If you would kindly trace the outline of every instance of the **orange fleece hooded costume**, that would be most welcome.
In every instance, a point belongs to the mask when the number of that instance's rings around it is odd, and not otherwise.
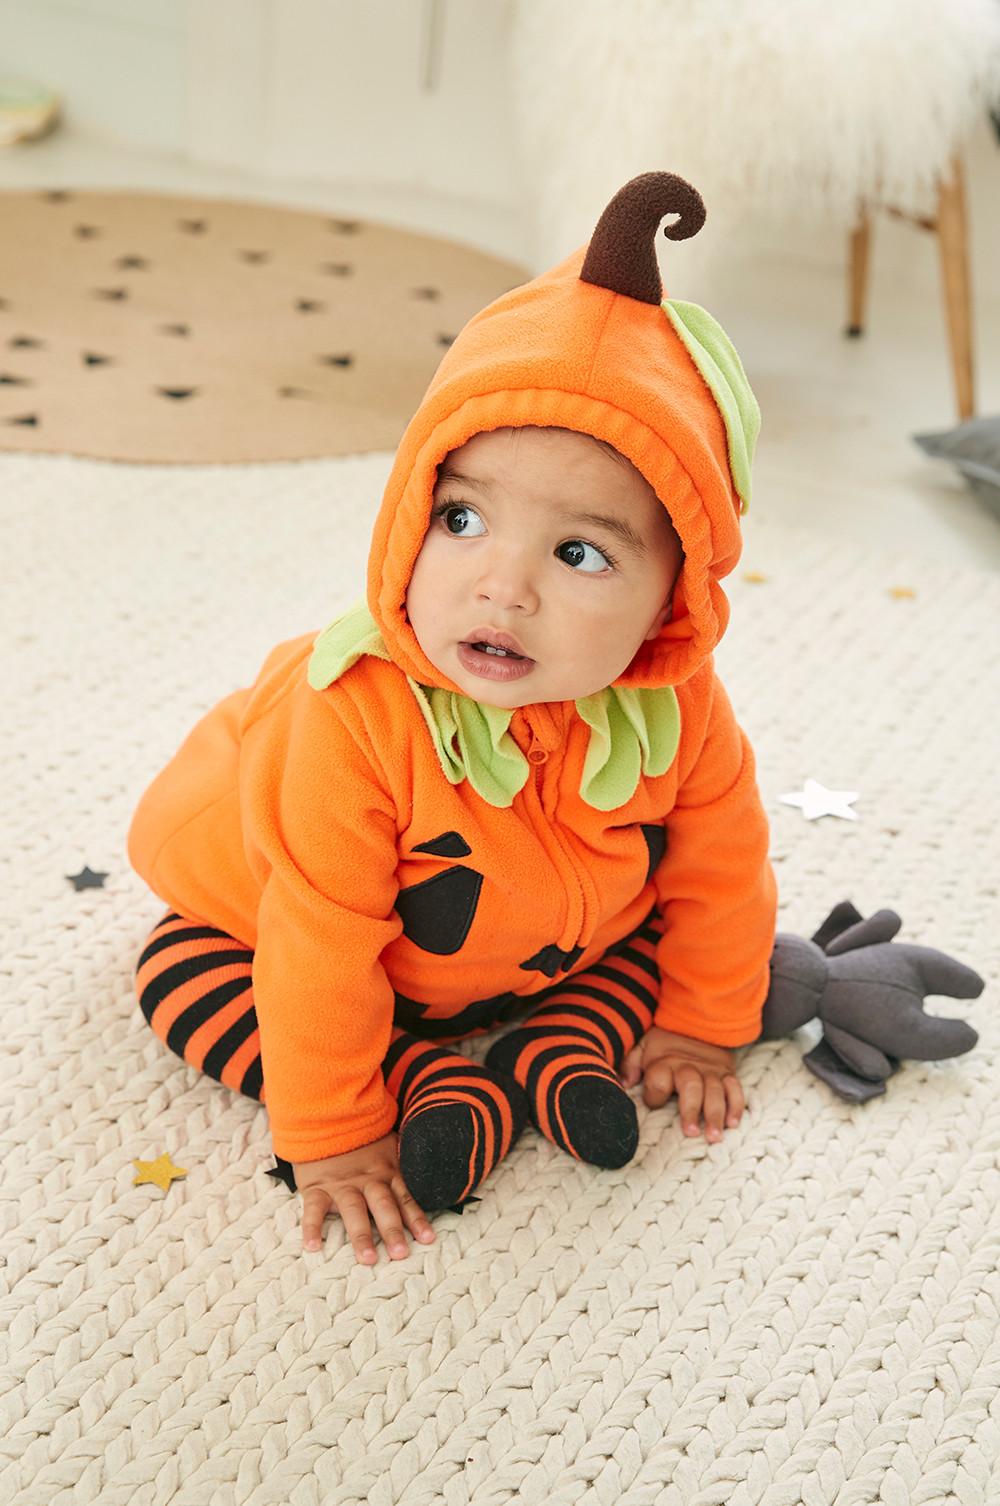
[[[657,1025],[729,1047],[758,1038],[775,934],[776,894],[752,755],[710,657],[729,619],[719,579],[735,567],[759,415],[734,349],[704,309],[662,299],[653,238],[665,213],[681,214],[667,237],[692,235],[705,217],[699,196],[679,179],[659,172],[634,179],[609,203],[588,248],[497,300],[471,320],[446,354],[400,444],[372,537],[366,599],[326,629],[276,646],[253,684],[226,697],[198,723],[140,801],[129,832],[130,862],[156,893],[183,916],[221,928],[254,949],[253,983],[269,1122],[276,1156],[300,1162],[342,1153],[388,1134],[398,1114],[380,1073],[393,1023],[444,1043],[492,1029],[560,976],[587,968],[640,924],[655,901],[665,917]],[[559,426],[608,440],[639,469],[667,508],[686,555],[669,619],[606,692],[580,700],[501,710],[469,699],[425,658],[405,614],[406,589],[427,528],[438,463],[477,432],[516,425]]]

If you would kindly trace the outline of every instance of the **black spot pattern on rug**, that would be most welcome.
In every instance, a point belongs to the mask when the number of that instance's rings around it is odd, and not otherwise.
[[[26,363],[0,370],[0,427],[9,438],[7,448],[45,450],[120,459],[184,461],[300,458],[394,447],[442,358],[465,321],[510,287],[511,264],[450,242],[352,217],[229,201],[190,202],[173,195],[54,189],[8,193],[5,208],[22,219],[20,289],[0,249],[0,347],[23,354]],[[84,333],[85,303],[107,307],[107,329]],[[434,261],[459,268],[457,280],[465,289],[460,311],[448,279],[435,277]],[[31,410],[4,408],[2,398],[31,388],[37,395]],[[322,240],[351,246],[352,255],[323,255]],[[53,296],[38,296],[38,267],[53,281]],[[280,412],[297,415],[284,436]],[[149,403],[179,419],[156,419]],[[81,382],[78,395],[68,384],[69,375]],[[30,269],[22,248],[33,247]]]

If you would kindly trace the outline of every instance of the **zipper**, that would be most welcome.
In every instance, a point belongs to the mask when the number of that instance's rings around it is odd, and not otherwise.
[[[556,865],[562,879],[568,903],[566,927],[570,932],[571,940],[565,950],[581,945],[584,934],[592,930],[592,919],[596,909],[596,896],[592,883],[581,873],[570,849],[560,835],[552,819],[555,806],[554,794],[547,799],[545,766],[562,739],[564,730],[549,711],[540,705],[522,708],[530,739],[526,756],[532,768],[532,775],[523,787],[522,795],[530,788],[541,822],[535,824],[540,836],[544,833],[548,840],[546,844],[560,860]]]
[[[550,754],[559,744],[561,732],[551,712],[538,705],[523,708],[523,716],[530,738],[526,756],[534,771],[533,785],[544,813],[548,817],[552,813],[544,809],[543,793],[544,785],[543,767],[548,761]]]

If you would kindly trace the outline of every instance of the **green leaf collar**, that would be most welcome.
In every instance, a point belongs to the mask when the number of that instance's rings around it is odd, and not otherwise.
[[[673,687],[636,690],[610,687],[574,702],[579,716],[592,728],[579,789],[582,800],[593,808],[606,811],[621,807],[634,795],[641,774],[655,776],[666,772],[676,755],[680,736],[679,706]],[[493,807],[508,807],[529,778],[529,764],[508,731],[514,710],[488,706],[457,692],[420,684],[407,675],[406,679],[428,727],[445,777],[454,785],[466,778],[481,797]],[[317,635],[306,674],[310,687],[320,691],[333,683],[363,655],[392,659],[366,603],[361,601]]]

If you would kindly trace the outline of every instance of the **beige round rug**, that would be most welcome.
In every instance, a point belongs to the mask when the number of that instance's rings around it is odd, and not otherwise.
[[[452,242],[367,221],[254,203],[142,193],[51,190],[0,193],[0,449],[65,453],[112,460],[191,463],[290,460],[395,448],[446,348],[473,313],[529,275],[524,268]]]

